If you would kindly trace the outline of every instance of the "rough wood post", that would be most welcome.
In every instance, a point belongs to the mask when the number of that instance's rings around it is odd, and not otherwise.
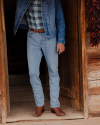
[[[86,49],[85,34],[85,0],[81,0],[81,32],[82,46],[82,70],[83,84],[83,100],[84,106],[83,104],[84,110],[84,117],[85,119],[88,118],[88,111],[87,96],[87,83],[86,68]]]
[[[8,69],[7,56],[7,52],[6,37],[5,24],[4,11],[3,0],[0,0],[0,83],[1,89],[0,87],[1,91],[1,98],[2,114],[2,123],[6,123],[6,119],[7,115],[10,111],[9,94],[9,89],[8,74]]]

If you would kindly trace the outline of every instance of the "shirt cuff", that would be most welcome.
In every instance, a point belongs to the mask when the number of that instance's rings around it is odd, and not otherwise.
[[[61,43],[65,45],[65,39],[59,39],[58,37],[58,42],[56,43]]]

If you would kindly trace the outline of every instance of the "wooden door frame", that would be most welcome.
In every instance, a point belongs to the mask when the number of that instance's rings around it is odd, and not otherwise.
[[[2,123],[6,123],[6,118],[7,116],[10,112],[10,105],[9,90],[9,84],[8,73],[8,69],[7,54],[7,50],[6,37],[5,22],[4,13],[4,9],[3,0],[0,0],[0,90],[1,98],[0,102],[1,100],[2,115]]]
[[[86,59],[87,61],[86,54],[86,47],[85,32],[85,0],[81,0],[81,4],[80,19],[80,30],[81,36],[80,34],[81,39],[82,51],[82,63],[81,61],[82,65],[82,77],[83,91],[83,111],[84,119],[87,119],[88,117],[88,110],[87,95],[87,83],[86,68]]]
[[[0,83],[1,97],[2,113],[2,123],[6,123],[6,119],[7,115],[10,111],[9,98],[9,90],[8,73],[7,56],[6,38],[5,23],[4,14],[3,1],[4,0],[0,0],[0,62],[1,60],[0,65]],[[81,33],[80,35],[82,51],[82,60],[81,64],[82,70],[82,75],[83,91],[83,112],[85,120],[87,117],[88,119],[88,113],[87,96],[87,86],[86,69],[86,51],[85,34],[85,0],[79,0],[81,5],[80,17],[79,21],[80,19],[80,33]],[[7,104],[8,101],[8,106]]]

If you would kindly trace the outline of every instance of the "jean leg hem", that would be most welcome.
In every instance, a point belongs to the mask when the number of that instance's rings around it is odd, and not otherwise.
[[[41,107],[45,105],[43,105],[36,105],[36,107]]]
[[[54,108],[59,107],[60,109],[60,105],[54,105],[56,106],[51,106],[51,108]]]

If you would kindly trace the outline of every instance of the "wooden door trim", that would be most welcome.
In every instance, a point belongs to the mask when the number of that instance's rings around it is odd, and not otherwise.
[[[2,20],[3,22],[2,17],[2,7],[3,1],[1,0],[0,3],[0,82],[1,86],[0,84],[1,88],[1,100],[2,114],[2,123],[5,123],[6,121],[6,115],[7,117],[6,109],[6,90],[5,81],[4,74],[5,76],[4,69],[4,64],[3,66],[4,61],[4,57],[3,46],[2,48],[3,44],[2,41],[3,43],[3,34],[4,30],[3,32]]]
[[[80,24],[81,28],[81,35],[82,49],[82,75],[83,89],[83,110],[84,118],[87,119],[88,117],[88,110],[87,95],[87,83],[86,68],[86,49],[85,34],[85,0],[81,0],[81,16],[80,14],[81,18],[80,17],[81,21],[81,26]]]
[[[10,111],[10,107],[9,92],[9,85],[8,74],[8,70],[7,55],[7,51],[6,38],[5,23],[4,13],[4,9],[3,0],[0,0],[0,83],[1,89],[0,87],[1,91],[1,99],[2,115],[2,123],[6,123],[6,119],[7,115]]]

